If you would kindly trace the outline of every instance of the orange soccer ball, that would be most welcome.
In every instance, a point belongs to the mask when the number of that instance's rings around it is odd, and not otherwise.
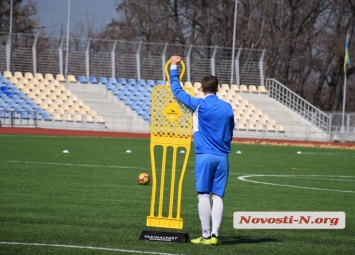
[[[147,173],[141,173],[140,175],[139,173],[138,179],[138,183],[141,185],[145,185],[149,184],[150,180],[150,175]]]

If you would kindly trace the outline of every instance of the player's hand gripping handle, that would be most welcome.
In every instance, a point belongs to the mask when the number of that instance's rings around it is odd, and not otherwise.
[[[167,79],[170,85],[169,65],[171,62],[170,58],[166,63],[165,66],[165,72]],[[179,77],[179,81],[181,81],[183,76],[184,76],[185,70],[185,64],[183,60],[181,60],[180,63],[181,63],[182,69],[181,73]]]

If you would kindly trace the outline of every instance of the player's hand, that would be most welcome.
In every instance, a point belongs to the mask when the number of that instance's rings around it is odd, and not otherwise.
[[[181,59],[181,57],[179,56],[171,56],[170,61],[171,59],[171,63],[169,64],[174,65],[178,65],[180,63]]]

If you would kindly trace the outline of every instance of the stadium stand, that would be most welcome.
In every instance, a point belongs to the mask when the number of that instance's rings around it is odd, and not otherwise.
[[[0,114],[1,118],[25,119],[27,120],[32,118],[38,120],[53,121],[72,121],[75,116],[70,115],[69,111],[71,107],[78,110],[70,111],[74,113],[80,113],[84,115],[90,115],[90,122],[105,123],[102,117],[96,115],[96,112],[91,110],[89,106],[84,104],[83,100],[78,100],[76,96],[66,89],[64,85],[58,82],[63,80],[61,76],[55,76],[60,80],[55,80],[53,74],[46,74],[44,77],[42,74],[38,73],[33,76],[31,73],[26,73],[23,76],[21,72],[14,72],[13,77],[11,72],[6,72],[7,78],[1,75]]]
[[[125,77],[116,78],[112,77],[100,77],[98,81],[95,76],[90,76],[89,80],[83,83],[81,78],[69,74],[66,80],[63,75],[47,73],[42,77],[38,74],[15,72],[4,71],[0,77],[1,86],[0,97],[0,118],[12,118],[30,120],[35,118],[45,121],[64,126],[70,123],[83,127],[83,123],[103,124],[99,128],[106,128],[110,130],[132,130],[132,126],[136,125],[138,130],[141,125],[149,128],[151,105],[151,91],[154,86],[166,84],[161,80],[148,80]],[[286,116],[287,112],[283,112],[268,98],[268,92],[263,85],[249,85],[221,84],[217,95],[223,100],[231,104],[235,114],[236,126],[236,131],[245,134],[270,133],[284,136],[288,131],[283,125],[296,127],[297,122],[289,122],[290,118]],[[204,96],[200,90],[201,82],[183,82],[183,86],[193,88],[198,98]]]

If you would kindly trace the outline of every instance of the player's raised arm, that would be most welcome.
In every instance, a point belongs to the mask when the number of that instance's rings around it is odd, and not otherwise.
[[[187,106],[194,111],[195,111],[198,105],[199,105],[200,99],[195,98],[190,95],[182,89],[179,79],[179,75],[177,70],[177,66],[181,61],[181,57],[179,56],[172,56],[170,59],[170,84],[172,92],[178,100]]]

